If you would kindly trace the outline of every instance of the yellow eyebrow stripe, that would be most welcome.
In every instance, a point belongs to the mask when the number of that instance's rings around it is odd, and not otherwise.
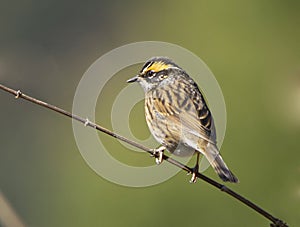
[[[171,66],[162,62],[156,62],[154,63],[145,69],[144,72],[152,70],[152,71],[157,72],[158,72],[162,70],[166,69],[170,67]]]

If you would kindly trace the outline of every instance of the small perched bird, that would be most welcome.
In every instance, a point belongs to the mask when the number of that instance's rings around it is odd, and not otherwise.
[[[197,155],[197,162],[193,169],[191,182],[196,182],[196,174],[199,168],[199,157],[200,153],[204,155],[222,180],[236,183],[238,180],[229,169],[223,160],[216,144],[216,132],[212,115],[197,85],[191,77],[180,67],[167,57],[153,57],[146,62],[137,76],[127,80],[128,83],[137,82],[141,85],[145,93],[145,109],[146,121],[151,133],[154,137],[162,146],[155,150],[157,155],[156,162],[158,164],[162,163],[163,152],[166,149],[173,154],[180,156]]]

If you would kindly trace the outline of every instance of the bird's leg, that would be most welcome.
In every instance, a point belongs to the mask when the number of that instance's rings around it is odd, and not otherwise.
[[[162,146],[160,146],[160,147],[153,150],[153,154],[150,156],[155,156],[155,160],[157,165],[161,164],[163,160],[164,149],[165,151],[166,147]]]
[[[197,155],[196,159],[196,163],[193,169],[192,170],[192,179],[191,177],[190,183],[196,183],[197,179],[197,175],[199,168],[199,162],[200,152],[197,152],[196,150],[196,155]]]

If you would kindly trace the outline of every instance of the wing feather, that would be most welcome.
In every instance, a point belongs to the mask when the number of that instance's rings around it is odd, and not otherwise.
[[[191,80],[188,85],[184,79],[182,82],[184,86],[169,88],[162,87],[156,90],[154,97],[155,97],[152,101],[156,115],[161,119],[163,119],[168,131],[176,138],[178,138],[179,141],[183,139],[195,141],[195,137],[203,139],[203,140],[212,144],[216,144],[215,136],[213,121],[211,114],[200,91],[194,82],[191,87]]]

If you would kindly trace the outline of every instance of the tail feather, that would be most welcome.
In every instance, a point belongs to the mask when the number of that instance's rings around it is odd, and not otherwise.
[[[223,160],[220,154],[219,153],[218,149],[215,145],[209,144],[208,145],[205,154],[206,157],[214,169],[215,171],[224,182],[228,181],[233,183],[237,183],[238,182],[238,178],[231,172]]]

